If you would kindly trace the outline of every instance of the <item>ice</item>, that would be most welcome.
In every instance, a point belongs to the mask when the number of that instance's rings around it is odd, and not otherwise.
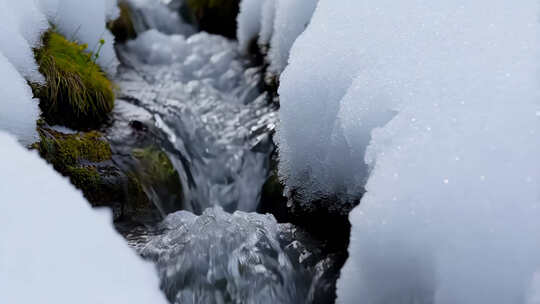
[[[93,211],[79,191],[72,187],[67,179],[60,176],[34,152],[29,152],[18,144],[15,139],[0,131],[0,170],[5,177],[0,184],[0,221],[3,227],[0,231],[0,284],[2,288],[0,295],[0,303],[53,303],[57,304],[78,303],[167,303],[158,288],[158,281],[152,266],[142,261],[125,243],[112,227],[110,213],[103,210]]]
[[[298,0],[294,1],[286,0],[276,0],[276,8],[273,34],[271,41],[271,45],[269,53],[270,65],[270,70],[279,76],[288,63],[290,49],[297,38],[305,29],[308,25],[319,0]]]
[[[263,51],[269,50],[267,61],[270,63],[270,70],[272,74],[279,75],[286,66],[289,56],[290,49],[297,38],[305,29],[308,25],[317,4],[318,0],[243,0],[240,5],[240,12],[238,16],[238,27],[237,34],[241,50],[245,52],[249,51],[250,44],[256,39]]]
[[[356,194],[357,185],[349,182],[360,178],[365,175],[365,166],[363,161],[353,163],[352,159],[362,159],[362,155],[351,155],[350,149],[337,119],[341,101],[348,91],[362,66],[365,50],[369,45],[378,46],[362,42],[373,40],[371,28],[364,27],[367,23],[358,16],[366,4],[353,0],[346,0],[338,5],[330,1],[319,2],[312,20],[306,31],[297,39],[292,49],[289,64],[281,76],[279,92],[280,98],[280,124],[277,137],[280,153],[280,175],[291,189],[304,196],[306,201],[334,194]],[[358,130],[366,134],[370,130]]]
[[[272,37],[274,26],[275,13],[275,9],[276,1],[274,0],[265,0],[262,6],[261,19],[261,26],[258,43],[264,48],[268,48]]]
[[[237,34],[240,49],[244,51],[248,53],[250,45],[254,40],[256,43],[261,29],[262,5],[268,1],[262,0],[243,0],[240,4],[240,11],[237,18],[238,27]]]

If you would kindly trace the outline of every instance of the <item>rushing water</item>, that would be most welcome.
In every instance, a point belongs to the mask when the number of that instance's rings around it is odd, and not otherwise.
[[[270,137],[277,120],[276,110],[269,102],[266,94],[261,91],[261,70],[239,53],[237,43],[218,36],[202,33],[185,36],[174,33],[190,33],[190,29],[159,31],[155,28],[140,33],[138,38],[116,49],[123,63],[116,78],[120,91],[115,112],[115,122],[107,134],[117,155],[130,155],[132,148],[153,144],[165,150],[180,175],[184,198],[180,200],[167,200],[167,194],[157,189],[147,189],[165,220],[157,225],[120,228],[128,241],[142,256],[155,262],[162,282],[162,288],[172,303],[312,303],[330,293],[332,288],[324,276],[334,267],[332,258],[323,258],[320,249],[321,245],[290,224],[278,224],[273,216],[254,213],[260,199],[260,191],[268,175],[269,157],[272,147]],[[163,7],[137,10],[138,24],[157,24],[149,21],[168,15],[163,13]],[[145,129],[140,134],[132,129]],[[186,26],[181,22],[177,22],[178,26]]]

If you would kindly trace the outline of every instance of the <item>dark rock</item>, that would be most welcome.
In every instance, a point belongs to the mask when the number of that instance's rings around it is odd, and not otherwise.
[[[129,122],[129,126],[135,130],[138,131],[146,132],[148,129],[148,127],[142,122],[137,120],[133,120]]]
[[[195,21],[200,30],[215,34],[219,34],[232,39],[236,39],[237,20],[237,16],[239,12],[239,0],[187,0],[186,4],[192,18],[187,18]],[[186,15],[186,9],[181,10],[182,15]]]

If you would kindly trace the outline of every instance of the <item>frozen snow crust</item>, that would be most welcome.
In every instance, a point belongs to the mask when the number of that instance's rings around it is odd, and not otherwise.
[[[390,0],[374,1],[343,0],[337,6],[335,1],[321,0],[307,29],[294,44],[288,66],[281,77],[279,145],[281,162],[280,171],[288,186],[303,191],[306,201],[337,193],[355,195],[365,185],[366,193],[361,203],[351,214],[352,232],[349,258],[338,284],[338,303],[538,303],[538,275],[534,273],[540,268],[540,160],[540,107],[538,100],[539,2],[528,0],[516,5],[504,0],[488,1],[432,1],[418,0],[399,3]]]
[[[54,24],[59,32],[71,39],[88,44],[90,50],[96,51],[101,38],[105,40],[97,62],[108,74],[114,74],[118,63],[113,47],[114,37],[105,29],[105,21],[117,17],[116,0],[100,0],[94,1],[72,0],[0,0],[0,13],[2,28],[0,35],[0,78],[3,82],[0,93],[3,97],[0,103],[0,130],[4,130],[16,135],[22,143],[27,144],[34,142],[37,137],[35,129],[35,122],[39,114],[38,101],[32,99],[31,90],[25,82],[43,82],[44,78],[38,71],[32,48],[38,47],[41,41],[41,35],[49,28],[50,24]]]
[[[0,131],[0,170],[5,177],[0,184],[0,221],[3,227],[0,231],[0,284],[2,288],[0,295],[0,303],[19,303],[23,304],[38,303],[64,304],[71,303],[91,304],[100,303],[167,303],[159,289],[157,277],[151,264],[143,262],[114,230],[111,223],[110,212],[92,210],[79,191],[75,190],[68,180],[60,176],[35,153],[27,151],[12,137]]]
[[[269,63],[269,72],[274,75],[279,75],[283,70],[287,64],[289,56],[289,52],[295,40],[305,29],[309,23],[318,2],[318,0],[242,0],[238,17],[238,28],[237,35],[241,49],[245,52],[249,51],[250,44],[254,41],[258,43],[263,52],[267,52],[267,59]]]

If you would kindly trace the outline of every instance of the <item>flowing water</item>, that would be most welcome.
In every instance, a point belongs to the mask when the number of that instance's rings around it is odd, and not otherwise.
[[[162,288],[172,303],[311,303],[332,288],[325,279],[325,274],[334,266],[331,258],[323,258],[318,243],[290,224],[278,224],[272,215],[255,214],[260,197],[260,192],[268,174],[270,153],[273,148],[270,137],[277,121],[276,109],[269,102],[266,94],[261,91],[261,70],[239,53],[237,43],[219,36],[202,33],[186,36],[174,33],[191,33],[192,29],[160,31],[154,28],[140,33],[138,38],[116,49],[122,62],[116,81],[120,89],[115,114],[115,122],[108,132],[116,155],[128,155],[134,147],[154,144],[165,150],[179,174],[183,190],[181,199],[168,199],[167,194],[155,188],[145,189],[165,219],[157,225],[132,227],[123,231],[130,244],[144,257],[155,262],[162,282]],[[136,23],[155,24],[156,10],[163,16],[163,8],[138,10],[136,14],[145,20]],[[133,129],[144,130],[143,136]]]

